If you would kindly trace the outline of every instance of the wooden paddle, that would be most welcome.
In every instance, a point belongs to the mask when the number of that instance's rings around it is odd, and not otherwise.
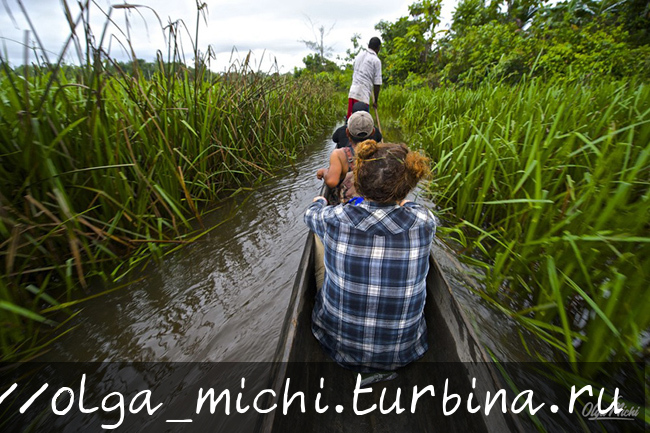
[[[382,140],[380,141],[383,141],[383,135],[384,133],[382,128],[381,127],[381,126],[378,114],[378,110],[375,106],[375,114],[377,126],[379,130],[382,134]]]
[[[374,107],[376,120],[376,123],[379,130],[382,134],[382,140],[379,141],[382,142],[383,142],[384,133],[382,127],[381,129],[380,119],[379,121],[378,111],[377,107]],[[374,95],[375,94],[371,92],[371,102],[376,102]]]

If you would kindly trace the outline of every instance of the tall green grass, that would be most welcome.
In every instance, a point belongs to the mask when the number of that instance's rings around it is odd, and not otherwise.
[[[119,64],[107,55],[103,43],[107,29],[92,34],[86,18],[91,2],[80,4],[76,19],[69,3],[62,2],[71,29],[69,43],[57,59],[51,59],[39,41],[33,49],[38,56],[25,67],[16,68],[0,55],[0,267],[0,348],[5,359],[33,356],[49,337],[40,338],[44,325],[55,327],[54,319],[65,320],[67,316],[55,316],[78,295],[78,287],[86,287],[89,276],[98,275],[107,280],[117,280],[125,269],[149,254],[160,255],[164,245],[187,242],[193,219],[201,222],[201,212],[217,200],[232,195],[248,184],[272,176],[275,169],[293,164],[300,149],[335,121],[330,86],[316,79],[300,79],[252,70],[247,61],[233,66],[228,73],[217,75],[209,71],[210,54],[201,55],[196,38],[191,43],[195,60],[192,68],[187,67],[180,51],[179,22],[165,26],[169,40],[166,58],[158,54],[159,71],[148,81],[137,70],[130,76],[119,68]],[[65,66],[62,61],[69,46],[78,46],[77,66]],[[106,12],[107,24],[116,21],[115,13],[132,13],[133,6],[119,5]],[[200,19],[204,6],[197,5],[197,39]],[[129,39],[121,43],[132,52]]]
[[[640,334],[650,326],[650,128],[650,89],[646,84],[605,82],[586,84],[556,84],[533,80],[514,87],[505,85],[484,86],[478,89],[448,89],[409,91],[393,88],[383,92],[382,104],[395,113],[410,143],[424,148],[434,161],[433,195],[448,222],[446,237],[458,241],[466,258],[485,270],[485,290],[482,295],[564,354],[574,369],[590,376],[606,361],[632,359],[642,351]]]

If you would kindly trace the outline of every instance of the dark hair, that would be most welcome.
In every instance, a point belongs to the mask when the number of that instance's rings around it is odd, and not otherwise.
[[[364,111],[368,112],[370,111],[369,106],[369,104],[359,101],[358,101],[354,103],[352,109],[352,113],[354,113],[358,111]]]
[[[380,48],[381,44],[381,40],[377,37],[372,37],[369,42],[368,47],[374,50],[378,50]]]
[[[375,134],[375,130],[374,127],[372,133],[368,135],[364,135],[363,137],[354,136],[353,134],[349,132],[349,129],[347,129],[346,133],[350,142],[352,142],[357,145],[362,142],[368,140],[367,136],[373,136],[374,132]]]
[[[420,153],[408,150],[407,144],[377,143],[373,140],[367,140],[357,145],[354,173],[354,183],[357,193],[368,199],[381,203],[397,202],[403,200],[422,178],[428,177],[430,173],[429,159]]]

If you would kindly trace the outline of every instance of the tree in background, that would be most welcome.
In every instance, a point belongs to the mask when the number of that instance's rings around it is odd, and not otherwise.
[[[460,86],[475,86],[485,81],[517,83],[524,75],[543,76],[547,79],[584,80],[605,76],[617,79],[637,76],[644,80],[650,79],[650,3],[646,0],[567,0],[554,3],[542,0],[460,0],[453,14],[453,20],[449,30],[439,30],[442,0],[420,0],[410,5],[408,15],[391,22],[381,20],[374,28],[380,32],[382,49],[379,55],[382,60],[384,83],[401,85],[411,88],[451,85]],[[340,68],[327,57],[332,50],[325,42],[328,32],[324,26],[316,26],[311,21],[314,40],[302,41],[314,52],[303,59],[305,66],[304,71],[339,74]],[[361,46],[358,33],[351,38],[352,48],[347,50],[345,58],[338,58],[345,66],[344,75],[350,72],[352,63]],[[337,81],[345,81],[344,77],[330,77]],[[296,69],[295,73],[300,74],[303,70]]]
[[[588,0],[572,0],[541,8],[534,20],[528,33],[535,42],[539,59],[537,63],[538,72],[548,76],[610,76],[620,78],[638,75],[645,79],[650,78],[650,40],[648,40],[648,30],[650,26],[650,8],[646,1],[642,8],[639,1],[631,0],[616,2],[609,0],[598,1]]]
[[[606,9],[617,21],[629,35],[631,44],[637,46],[650,45],[650,3],[646,0],[628,0],[630,1],[615,2],[611,1],[607,2],[612,4]]]
[[[506,21],[515,23],[519,29],[522,29],[531,22],[537,12],[539,11],[543,4],[543,0],[506,0],[501,3],[505,8],[505,11],[502,15]]]
[[[316,54],[310,54],[303,58],[303,62],[305,65],[304,69],[313,73],[328,72],[332,73],[336,72],[340,70],[338,65],[334,62],[328,59],[321,58],[319,54],[315,53]]]
[[[307,17],[314,35],[314,40],[299,40],[308,48],[315,52],[302,59],[307,69],[316,73],[326,71],[331,71],[338,70],[338,66],[332,61],[326,58],[333,52],[333,48],[325,44],[325,37],[329,35],[334,26],[334,24],[326,31],[324,25],[320,25],[315,31],[316,26],[311,19]]]
[[[352,48],[346,50],[346,56],[343,60],[347,67],[352,68],[352,64],[353,64],[356,57],[358,55],[362,48],[360,40],[362,36],[358,33],[355,33],[350,40],[352,43]]]
[[[313,33],[318,37],[313,41],[302,41],[306,46],[314,51],[303,58],[304,68],[294,68],[293,76],[298,77],[306,74],[311,75],[316,75],[320,78],[326,80],[339,91],[347,91],[352,75],[352,64],[361,47],[359,34],[354,34],[351,39],[352,45],[351,49],[346,50],[346,56],[343,60],[339,55],[336,59],[346,65],[342,68],[335,62],[326,57],[332,52],[332,47],[325,45],[325,38],[329,32],[325,32],[324,26],[320,26],[317,33]]]
[[[466,34],[469,29],[482,26],[490,22],[497,20],[498,14],[498,2],[493,2],[488,5],[485,4],[484,0],[466,0],[460,2],[454,12],[451,29],[454,34],[458,36],[462,36]]]
[[[552,4],[541,0],[461,0],[454,13],[450,32],[435,31],[440,22],[440,0],[423,0],[409,6],[409,15],[392,22],[381,21],[375,28],[381,32],[385,82],[394,84],[439,86],[446,83],[473,86],[486,80],[504,80],[516,82],[525,74],[532,73],[550,78],[581,79],[598,76],[609,76],[617,78],[639,75],[646,79],[650,78],[650,3],[644,0],[568,0]]]
[[[436,33],[435,28],[440,22],[441,0],[422,0],[409,6],[409,16],[401,18],[394,23],[382,21],[374,27],[381,32],[382,47],[384,62],[384,79],[387,83],[402,82],[411,74],[425,74],[431,70],[432,58]]]

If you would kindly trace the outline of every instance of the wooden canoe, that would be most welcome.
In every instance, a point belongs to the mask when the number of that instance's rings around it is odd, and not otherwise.
[[[310,232],[307,238],[276,353],[272,377],[272,387],[277,393],[278,408],[262,417],[259,432],[422,432],[426,431],[461,432],[516,432],[524,431],[515,415],[493,409],[487,417],[482,410],[475,414],[468,414],[466,407],[469,393],[475,394],[472,406],[483,405],[487,390],[493,395],[504,386],[476,336],[464,312],[454,296],[447,281],[433,255],[430,255],[430,270],[427,277],[427,298],[425,313],[429,334],[429,349],[424,358],[399,370],[397,379],[373,384],[369,393],[359,394],[359,410],[366,410],[376,403],[377,409],[365,415],[357,415],[352,407],[357,374],[336,365],[323,351],[311,331],[311,317],[316,291],[314,271],[314,234]],[[415,384],[420,391],[427,385],[434,385],[435,396],[420,397],[415,412],[411,414],[410,397],[400,407],[407,410],[402,413],[381,413],[380,407],[388,408],[395,403],[398,388],[404,397],[412,392]],[[286,378],[290,378],[290,396],[299,391],[305,392],[307,412],[295,414],[299,403],[294,403],[288,416],[283,414],[281,406],[283,386],[287,386]],[[442,403],[446,378],[449,378],[449,394],[454,393],[461,397],[460,408],[452,415],[444,415]],[[329,404],[329,410],[324,414],[315,413],[313,405],[318,393],[322,394],[319,408]],[[381,392],[384,388],[387,396],[382,406]],[[340,404],[343,412],[334,409]],[[449,409],[455,405],[450,400]]]

